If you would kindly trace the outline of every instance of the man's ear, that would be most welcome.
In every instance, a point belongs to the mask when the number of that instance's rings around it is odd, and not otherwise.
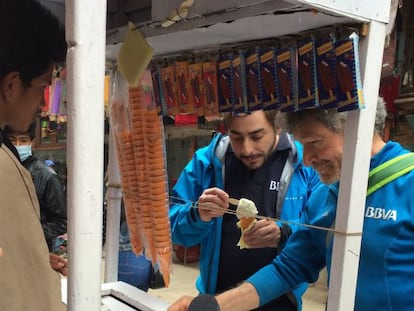
[[[14,71],[7,74],[1,81],[1,90],[3,94],[4,98],[7,102],[12,101],[13,98],[18,94],[19,94],[19,90],[21,89],[21,81],[20,76],[18,72]]]

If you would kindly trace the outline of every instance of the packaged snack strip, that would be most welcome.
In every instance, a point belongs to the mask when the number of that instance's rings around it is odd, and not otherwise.
[[[255,47],[248,50],[245,55],[246,65],[246,73],[247,99],[248,111],[258,110],[262,108],[262,88],[260,72],[259,47]]]
[[[318,85],[319,103],[320,107],[326,109],[333,108],[337,108],[337,101],[336,92],[337,88],[336,67],[336,56],[334,44],[334,40],[333,36],[323,38],[316,40],[316,52],[317,74]]]
[[[157,64],[152,70],[152,77],[154,92],[155,103],[158,114],[163,115],[167,115],[167,107],[165,99],[163,93],[163,89],[161,79],[161,69]]]
[[[222,112],[229,112],[233,110],[234,96],[233,76],[232,71],[233,71],[232,66],[232,57],[231,53],[223,53],[219,55],[218,66],[218,77],[219,111]]]
[[[261,74],[262,96],[262,106],[264,110],[268,110],[279,109],[280,105],[277,84],[277,78],[276,55],[276,51],[274,47],[265,47],[260,49],[260,70]]]
[[[147,69],[148,70],[145,70],[140,79],[140,83],[141,83],[143,89],[144,103],[144,108],[148,109],[149,110],[156,109],[156,103],[154,93],[154,89],[152,79],[151,71]]]
[[[192,105],[192,111],[199,116],[201,116],[204,114],[205,96],[202,90],[203,83],[202,78],[202,63],[194,63],[188,65],[188,69],[190,84],[190,93]]]
[[[191,102],[190,89],[188,73],[188,61],[179,61],[175,63],[175,69],[177,86],[177,90],[178,112],[181,113],[193,113],[192,109],[193,103]]]
[[[298,93],[298,105],[299,109],[304,109],[318,106],[318,92],[317,87],[316,68],[315,45],[315,41],[313,37],[309,37],[305,39],[300,41],[297,46],[298,56],[298,80],[299,84]]]
[[[218,86],[217,75],[218,74],[217,67],[217,61],[212,60],[208,62],[203,62],[202,66],[203,74],[203,80],[205,100],[204,111],[204,117],[214,117],[219,116]]]
[[[168,66],[161,69],[162,88],[163,90],[162,94],[164,97],[167,107],[167,115],[176,115],[178,112],[178,107],[176,86],[175,77],[175,70],[174,66]]]
[[[161,107],[160,88],[158,76],[158,69],[156,65],[155,64],[151,64],[150,68],[152,81],[154,92],[154,98],[156,107]]]
[[[336,61],[336,72],[339,86],[337,96],[338,102],[337,107],[338,111],[345,111],[364,108],[365,105],[363,97],[361,77],[360,76],[359,59],[358,44],[359,38],[357,34],[353,32],[348,39],[339,41],[335,43]]]
[[[232,63],[232,72],[234,91],[234,100],[233,111],[238,113],[242,113],[247,112],[247,108],[246,89],[245,85],[246,85],[245,59],[244,53],[241,49],[233,56]]]
[[[279,96],[281,111],[287,112],[290,111],[294,111],[296,108],[297,95],[296,90],[296,85],[295,81],[297,81],[294,76],[296,71],[294,67],[296,56],[296,50],[292,47],[281,47],[277,52],[276,58],[277,64],[278,80]]]

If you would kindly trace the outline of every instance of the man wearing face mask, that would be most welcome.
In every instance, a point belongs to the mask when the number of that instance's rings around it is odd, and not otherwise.
[[[7,126],[5,131],[11,141],[17,150],[21,161],[23,165],[31,174],[40,206],[41,222],[45,237],[50,251],[53,251],[53,239],[67,231],[67,216],[66,199],[62,182],[60,178],[52,168],[47,166],[44,162],[32,155],[32,148],[34,144],[35,132],[35,123],[32,123],[28,131],[24,133],[17,133]]]

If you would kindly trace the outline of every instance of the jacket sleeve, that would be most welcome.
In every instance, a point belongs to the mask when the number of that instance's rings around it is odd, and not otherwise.
[[[298,226],[297,230],[291,235],[289,242],[279,255],[268,265],[264,267],[246,280],[256,288],[260,298],[260,304],[262,305],[294,288],[299,284],[303,282],[314,282],[317,280],[320,270],[325,266],[328,259],[331,248],[327,244],[327,236],[326,231],[318,229],[312,229],[302,226]],[[335,208],[336,204],[336,197],[331,195],[329,189],[324,185],[320,185],[311,196],[304,210],[302,217],[302,222],[329,228],[333,221],[334,213],[332,212]]]
[[[48,245],[50,250],[52,249],[52,242],[54,238],[61,234],[65,233],[67,230],[67,211],[66,198],[63,187],[62,183],[58,175],[54,174],[50,174],[47,180],[41,201],[41,209],[45,210],[43,214],[45,218],[42,221],[42,225]]]
[[[313,168],[300,165],[300,167],[296,168],[287,193],[288,195],[288,201],[285,201],[282,215],[282,219],[291,221],[291,224],[285,224],[282,222],[277,223],[281,228],[284,227],[284,232],[286,232],[279,247],[283,248],[291,235],[298,230],[299,226],[293,223],[301,223],[302,221],[301,217],[304,209],[311,195],[321,184],[318,173]]]
[[[214,169],[211,162],[210,147],[208,146],[196,151],[192,159],[185,167],[181,173],[172,191],[172,202],[169,213],[173,243],[176,243],[185,246],[191,246],[199,244],[203,239],[209,235],[209,231],[213,228],[213,220],[209,222],[205,222],[199,218],[198,210],[194,207],[204,189],[211,187],[214,181]]]

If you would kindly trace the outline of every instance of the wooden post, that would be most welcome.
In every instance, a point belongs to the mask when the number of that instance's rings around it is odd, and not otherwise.
[[[69,269],[67,302],[68,310],[79,311],[96,311],[101,310],[102,215],[103,203],[103,159],[104,137],[104,87],[105,65],[106,11],[107,1],[97,0],[84,1],[80,0],[67,0],[65,4],[66,34],[66,39],[68,43],[67,68],[68,122],[68,145],[67,152],[68,174],[68,257]]]
[[[363,76],[364,96],[366,104],[366,109],[349,112],[345,130],[344,154],[342,164],[341,177],[335,227],[337,231],[348,233],[362,233],[363,225],[367,185],[374,125],[379,88],[385,33],[385,23],[371,21],[369,35],[361,40],[360,49],[361,72]],[[354,309],[354,305],[360,253],[361,235],[335,234],[329,288],[327,311],[348,311]]]

